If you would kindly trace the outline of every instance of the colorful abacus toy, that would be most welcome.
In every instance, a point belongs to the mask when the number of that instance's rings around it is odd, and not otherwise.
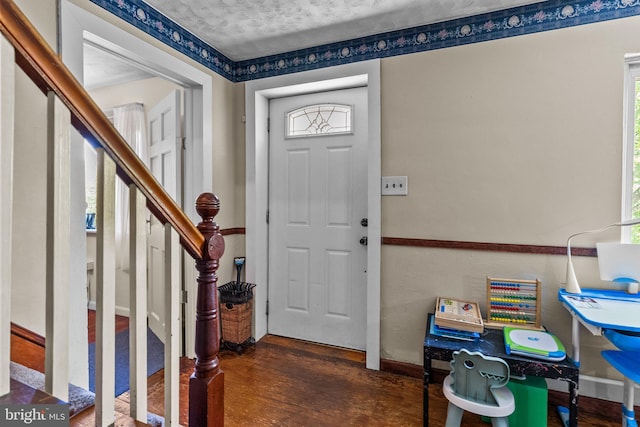
[[[540,324],[541,280],[520,280],[500,279],[487,277],[487,319],[485,323],[486,327],[500,328],[508,325],[539,330],[543,329]]]

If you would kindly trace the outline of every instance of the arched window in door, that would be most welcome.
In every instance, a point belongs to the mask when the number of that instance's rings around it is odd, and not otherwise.
[[[286,115],[286,138],[308,137],[321,136],[335,134],[348,134],[353,133],[353,105],[331,104],[317,104],[299,108],[289,112]]]

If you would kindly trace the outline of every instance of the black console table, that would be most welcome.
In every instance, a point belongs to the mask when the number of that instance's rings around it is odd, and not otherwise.
[[[578,395],[579,370],[569,357],[560,362],[554,362],[514,355],[506,355],[502,329],[485,329],[478,341],[467,341],[433,335],[429,334],[432,315],[429,315],[424,342],[424,378],[423,401],[423,426],[428,427],[429,399],[428,389],[431,373],[431,360],[451,361],[453,357],[453,352],[465,348],[470,351],[477,351],[489,356],[502,358],[508,363],[512,376],[534,376],[567,381],[569,393],[570,427],[577,427]]]

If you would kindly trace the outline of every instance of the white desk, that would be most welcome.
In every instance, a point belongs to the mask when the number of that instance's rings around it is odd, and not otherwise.
[[[581,324],[594,335],[602,335],[603,330],[607,329],[636,332],[640,332],[640,294],[629,294],[624,291],[613,290],[583,289],[581,294],[571,294],[560,288],[557,296],[563,305],[572,315],[572,357],[575,363],[579,366],[580,361],[579,356],[580,347],[579,336],[579,324]]]

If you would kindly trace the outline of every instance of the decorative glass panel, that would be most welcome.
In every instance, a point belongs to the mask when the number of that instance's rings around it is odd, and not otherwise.
[[[305,137],[309,137],[340,134],[347,134],[353,132],[352,114],[353,106],[349,105],[331,104],[315,104],[317,105],[307,106],[291,111],[286,114],[286,138]]]

